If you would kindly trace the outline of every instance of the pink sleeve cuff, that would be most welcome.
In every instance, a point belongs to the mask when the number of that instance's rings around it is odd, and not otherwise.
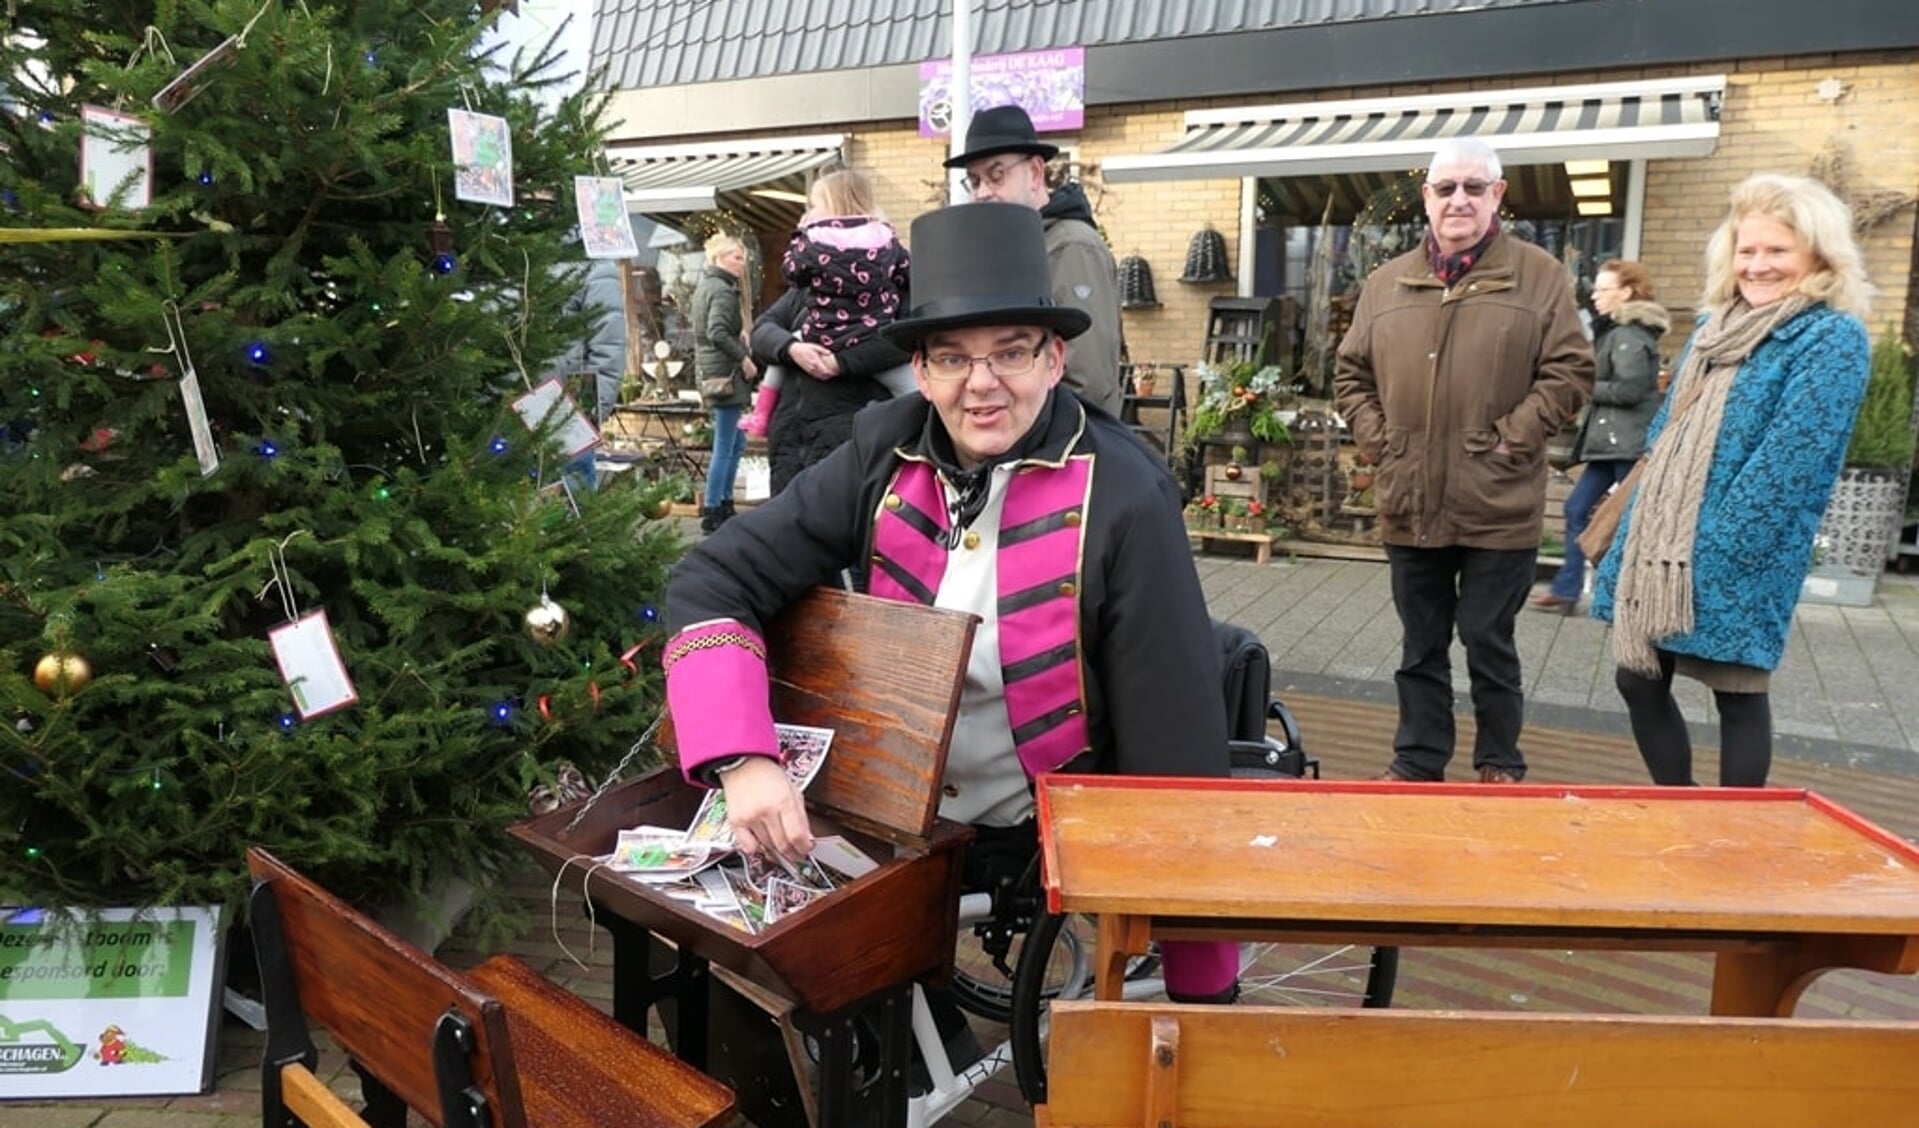
[[[745,754],[757,754],[778,758],[778,746],[768,700],[769,688],[764,642],[759,635],[735,620],[719,620],[690,627],[671,638],[663,653],[668,708],[674,724],[682,773],[691,783],[701,783],[697,770],[706,763]]]

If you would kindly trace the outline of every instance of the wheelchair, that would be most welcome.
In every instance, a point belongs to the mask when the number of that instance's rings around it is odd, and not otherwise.
[[[1031,1105],[1045,1102],[1045,1007],[1053,998],[1089,996],[1093,985],[1089,932],[1079,920],[1046,912],[1035,855],[1016,877],[1002,877],[986,892],[963,900],[961,948],[950,992],[961,1010],[1008,1027],[1007,1046],[993,1050],[991,1057],[1010,1056],[1023,1098]],[[1270,657],[1256,635],[1243,627],[1217,622],[1213,626],[1221,648],[1223,705],[1227,709],[1233,777],[1278,780],[1319,778],[1319,762],[1306,754],[1294,715],[1271,692]],[[1263,1003],[1319,1006],[1390,1007],[1400,955],[1396,947],[1249,944],[1242,946],[1240,994]],[[1126,998],[1146,998],[1162,993],[1157,956],[1137,958],[1127,970]]]

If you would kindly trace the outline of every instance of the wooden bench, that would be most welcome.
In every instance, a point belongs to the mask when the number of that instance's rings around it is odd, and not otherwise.
[[[441,1128],[613,1128],[695,1128],[725,1121],[734,1107],[731,1091],[616,1023],[512,957],[495,957],[464,976],[449,969],[256,847],[247,854],[255,884],[249,905],[269,1026],[261,1076],[264,1122],[275,1126],[295,1117],[310,1128],[403,1127],[410,1107]],[[348,1055],[361,1080],[366,1107],[357,1113],[315,1076],[317,1054],[307,1023],[325,1029]]]
[[[1184,1006],[1174,1004],[1060,1002],[1051,1009],[1048,1103],[1036,1110],[1038,1126],[1186,1128],[1482,1128],[1489,1125],[1550,1125],[1555,1128],[1800,1128],[1909,1123],[1919,1103],[1919,1024],[1673,1017],[1587,1016]]]

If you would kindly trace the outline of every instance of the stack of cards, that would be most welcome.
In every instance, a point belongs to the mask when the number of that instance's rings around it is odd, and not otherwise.
[[[754,933],[878,867],[876,862],[841,836],[818,838],[811,856],[796,863],[776,856],[739,854],[728,821],[723,791],[708,791],[686,829],[641,826],[621,831],[613,852],[601,860],[609,867],[743,931]],[[804,792],[823,766],[834,735],[831,730],[778,724],[777,731],[782,761],[794,786]]]

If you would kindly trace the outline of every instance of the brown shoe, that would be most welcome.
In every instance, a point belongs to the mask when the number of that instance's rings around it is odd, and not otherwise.
[[[1568,616],[1575,615],[1579,602],[1577,598],[1560,597],[1550,592],[1542,592],[1529,597],[1527,604],[1528,608]]]
[[[1521,777],[1505,769],[1495,766],[1488,765],[1480,768],[1478,772],[1478,781],[1483,784],[1516,784],[1521,782]]]
[[[1390,764],[1383,772],[1372,778],[1378,781],[1399,782],[1413,782],[1410,778],[1398,773]]]

